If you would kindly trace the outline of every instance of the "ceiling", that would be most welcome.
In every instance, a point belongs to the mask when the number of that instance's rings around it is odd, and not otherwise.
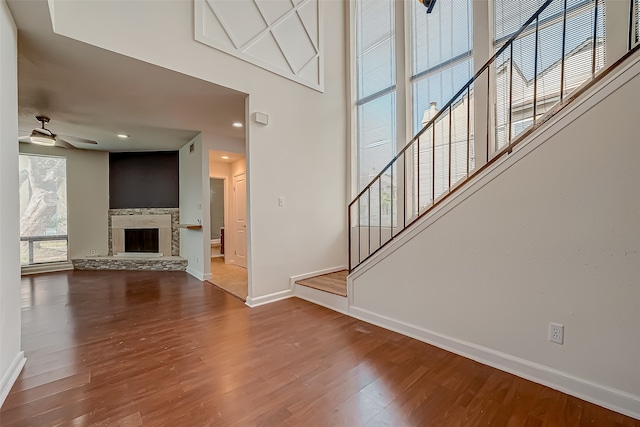
[[[18,78],[20,135],[28,134],[34,127],[40,127],[34,116],[44,115],[52,119],[47,126],[53,133],[95,140],[99,144],[76,144],[79,148],[113,151],[135,151],[174,150],[180,148],[200,132],[238,141],[239,152],[244,152],[245,129],[231,127],[232,122],[245,120],[245,94],[99,48],[53,33],[47,2],[42,0],[34,1],[9,0],[8,4],[17,25],[19,34]],[[118,138],[117,134],[130,135],[127,139]]]

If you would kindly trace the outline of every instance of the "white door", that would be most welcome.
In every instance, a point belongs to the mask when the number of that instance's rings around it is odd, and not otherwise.
[[[234,177],[234,203],[235,211],[234,228],[235,252],[234,256],[236,265],[247,268],[247,256],[246,211],[246,174],[242,174]]]

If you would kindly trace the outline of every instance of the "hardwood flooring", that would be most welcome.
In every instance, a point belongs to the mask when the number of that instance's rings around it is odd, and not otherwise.
[[[347,283],[348,269],[336,272],[322,275],[302,280],[296,281],[297,284],[309,287],[331,293],[342,296],[347,296]]]
[[[13,426],[299,426],[488,426],[640,426],[640,422],[597,406],[434,347],[298,299],[293,298],[250,309],[239,300],[182,272],[75,271],[25,277],[22,284],[23,345],[28,361],[0,411],[0,426]]]

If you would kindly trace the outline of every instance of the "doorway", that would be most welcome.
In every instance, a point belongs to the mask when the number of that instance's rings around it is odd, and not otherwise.
[[[224,257],[224,246],[225,196],[225,178],[210,178],[210,232],[211,258],[218,257]]]
[[[211,278],[209,282],[245,302],[248,292],[246,225],[246,162],[245,155],[211,150],[209,154],[210,213],[209,218],[210,223],[211,255]]]

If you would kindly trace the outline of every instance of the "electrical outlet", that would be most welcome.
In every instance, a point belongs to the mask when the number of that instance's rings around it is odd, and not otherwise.
[[[551,322],[549,325],[549,341],[558,344],[563,345],[564,341],[564,327],[563,325]]]
[[[91,249],[90,252],[90,256],[94,256],[97,255],[97,251],[95,249]]]

